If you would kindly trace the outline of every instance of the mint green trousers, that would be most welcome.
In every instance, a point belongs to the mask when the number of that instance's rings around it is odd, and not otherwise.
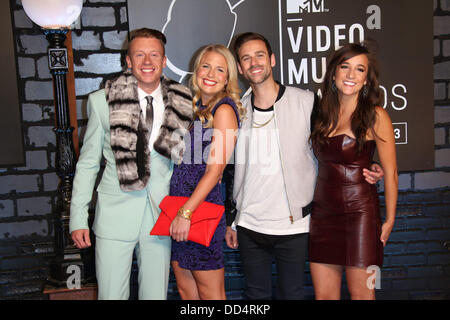
[[[136,255],[139,272],[138,275],[138,296],[140,300],[165,300],[167,297],[167,292],[170,266],[171,241],[170,237],[158,236],[150,236],[149,234],[155,222],[147,200],[147,202],[139,236],[133,241],[122,241],[107,239],[96,237],[95,257],[96,259],[96,274],[98,285],[98,300],[128,300],[130,293],[130,277],[134,250],[136,250]]]

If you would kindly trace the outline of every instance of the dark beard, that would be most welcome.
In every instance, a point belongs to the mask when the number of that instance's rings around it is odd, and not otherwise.
[[[261,80],[255,81],[250,77],[248,77],[248,81],[251,83],[249,84],[258,85],[264,82],[270,77],[271,73],[270,71],[268,72],[267,72]],[[250,73],[252,69],[248,69],[250,70],[248,72]],[[254,68],[258,67],[260,66],[257,66]]]

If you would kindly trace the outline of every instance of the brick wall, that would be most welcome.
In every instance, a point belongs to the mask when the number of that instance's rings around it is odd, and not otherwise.
[[[55,151],[55,137],[53,131],[54,112],[51,76],[48,69],[46,52],[47,43],[41,32],[28,18],[22,9],[20,0],[10,0],[14,21],[15,39],[18,53],[19,89],[26,158],[26,167],[0,168],[0,299],[47,299],[41,292],[48,272],[48,265],[53,255],[54,235],[53,222],[58,180],[54,169]],[[399,182],[400,189],[397,221],[385,253],[385,263],[382,272],[381,289],[376,291],[378,299],[450,299],[450,118],[450,0],[434,0],[434,22],[435,146],[436,170],[424,171],[401,172]],[[81,30],[75,30],[72,35],[74,55],[79,133],[82,139],[86,122],[86,95],[102,86],[104,80],[114,77],[121,71],[124,60],[123,42],[126,38],[128,28],[126,8],[126,0],[85,0],[81,18]],[[238,251],[226,249],[226,287],[228,297],[234,299],[242,298],[243,280],[240,267]],[[306,275],[306,297],[313,298],[313,291],[308,265]],[[179,298],[172,275],[169,290],[169,298]],[[132,277],[132,298],[136,298],[136,268],[134,265]],[[343,297],[349,297],[344,284]]]

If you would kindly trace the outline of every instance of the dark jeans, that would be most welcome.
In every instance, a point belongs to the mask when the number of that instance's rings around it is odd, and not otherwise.
[[[243,271],[246,281],[246,288],[245,292],[247,299],[256,300],[272,299],[272,262],[275,260],[277,272],[277,299],[292,300],[303,299],[304,268],[306,251],[308,242],[308,233],[297,234],[293,235],[270,235],[258,233],[242,227],[237,226],[237,231],[240,253]]]

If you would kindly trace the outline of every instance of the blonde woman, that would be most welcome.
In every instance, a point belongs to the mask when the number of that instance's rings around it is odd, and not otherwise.
[[[239,100],[240,90],[237,81],[237,70],[234,58],[228,49],[221,45],[209,45],[199,52],[194,65],[194,72],[191,81],[194,96],[192,104],[195,116],[189,132],[189,136],[185,136],[186,147],[181,164],[175,166],[170,187],[170,195],[190,197],[180,210],[189,213],[194,211],[204,201],[223,205],[219,180],[235,146],[237,132],[241,118],[245,112]],[[177,215],[171,224],[170,231],[172,238],[172,265],[176,279],[179,293],[182,299],[194,300],[199,299],[226,299],[224,284],[224,265],[222,248],[225,234],[225,216],[223,216],[208,247],[187,240],[190,227],[189,215]]]

